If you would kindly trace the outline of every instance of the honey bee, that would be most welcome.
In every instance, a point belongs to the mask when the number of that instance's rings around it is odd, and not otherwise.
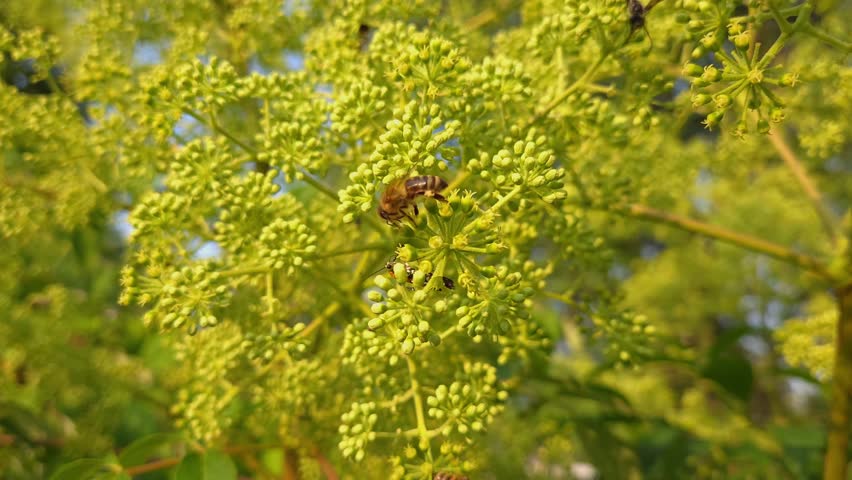
[[[416,269],[406,262],[404,264],[406,275],[406,281],[409,283],[413,283],[413,277]],[[387,262],[385,267],[388,271],[391,277],[396,278],[394,271],[394,266],[396,262],[396,256],[391,261]],[[454,281],[447,277],[440,277],[445,288],[450,289],[454,289]],[[425,273],[425,281],[427,284],[434,274],[431,273]]]
[[[415,200],[418,195],[442,201],[447,200],[439,193],[447,187],[447,182],[439,176],[415,176],[404,180],[400,180],[388,186],[381,196],[379,203],[378,214],[389,224],[396,224],[403,218],[414,219],[409,210],[411,206],[415,217],[419,212]]]
[[[652,8],[663,0],[650,0],[647,5],[643,5],[639,0],[626,0],[630,26],[631,30],[625,42],[625,45],[637,30],[644,29],[650,41],[651,38],[645,24],[645,18]]]
[[[433,475],[433,480],[468,480],[468,477],[464,475],[447,472],[439,472]]]

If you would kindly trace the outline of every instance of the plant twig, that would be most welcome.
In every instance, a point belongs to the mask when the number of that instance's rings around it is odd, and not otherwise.
[[[427,445],[420,445],[420,449],[426,449],[428,446],[428,430],[425,423],[425,419],[423,401],[420,392],[420,387],[417,378],[417,372],[415,364],[409,355],[406,355],[411,384],[411,389],[413,393],[413,399],[415,407],[415,413],[417,424],[417,429],[419,433],[421,443],[427,442]]]
[[[525,130],[534,125],[548,115],[554,109],[558,106],[577,90],[584,86],[595,73],[608,56],[608,53],[602,53],[575,82],[574,82],[561,94],[550,102],[546,107],[535,114],[534,116],[524,127]]]
[[[828,280],[834,280],[825,265],[814,257],[797,252],[789,248],[757,237],[727,229],[723,227],[711,225],[697,220],[654,209],[640,204],[633,204],[616,211],[620,213],[638,218],[666,224],[679,228],[683,230],[696,233],[728,243],[757,253],[761,253],[800,267]]]
[[[824,228],[832,241],[836,241],[837,236],[836,229],[837,221],[832,212],[828,209],[823,200],[820,192],[808,175],[802,164],[789,146],[780,132],[776,132],[769,135],[770,140],[776,150],[792,173],[810,201],[814,209],[819,216]]]

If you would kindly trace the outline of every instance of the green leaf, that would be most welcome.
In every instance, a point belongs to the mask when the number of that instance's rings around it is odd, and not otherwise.
[[[706,378],[711,379],[744,402],[748,401],[753,390],[754,376],[751,364],[743,354],[734,350],[732,350],[714,357],[711,360],[702,370],[702,375]]]
[[[206,478],[204,470],[204,460],[202,454],[193,453],[186,455],[176,469],[175,474],[175,480],[205,480]]]
[[[165,446],[169,446],[182,441],[182,437],[176,433],[154,433],[140,438],[133,442],[124,449],[119,456],[119,463],[126,467],[138,465],[144,463],[151,458],[163,452]]]
[[[215,451],[210,451],[203,454],[192,453],[184,457],[184,458],[177,468],[175,474],[175,480],[236,480],[237,476],[237,470],[231,458],[223,453]]]
[[[262,454],[262,464],[269,469],[269,471],[275,475],[281,475],[283,470],[282,467],[284,459],[283,450],[278,448],[264,451]]]
[[[235,466],[231,457],[221,452],[215,451],[207,451],[206,460],[205,464],[207,468],[207,475],[206,480],[237,480],[237,471]]]
[[[66,464],[59,468],[50,478],[50,480],[90,480],[98,470],[105,466],[106,462],[102,459],[79,459]]]

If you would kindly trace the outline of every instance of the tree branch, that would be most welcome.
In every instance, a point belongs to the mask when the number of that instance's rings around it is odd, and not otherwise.
[[[837,290],[838,314],[835,345],[835,358],[833,378],[831,389],[831,405],[829,415],[827,446],[824,461],[823,480],[847,480],[849,431],[852,417],[852,285],[848,285]]]
[[[670,225],[681,229],[725,242],[757,253],[761,253],[800,267],[828,280],[833,280],[825,265],[814,257],[796,252],[790,248],[767,241],[763,239],[699,221],[667,212],[658,210],[639,204],[633,204],[616,211],[625,215]]]
[[[836,219],[833,214],[826,206],[819,191],[808,175],[806,170],[795,154],[786,142],[783,136],[780,132],[776,132],[769,135],[771,142],[804,191],[821,220],[825,229],[832,241],[836,241],[837,236],[836,229]]]

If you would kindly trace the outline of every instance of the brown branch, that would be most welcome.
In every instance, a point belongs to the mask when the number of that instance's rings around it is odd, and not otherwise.
[[[792,173],[807,196],[814,209],[819,216],[824,228],[833,242],[837,237],[836,229],[837,221],[834,215],[827,207],[822,198],[821,194],[811,179],[808,175],[806,170],[795,154],[786,142],[783,136],[779,131],[768,135],[774,147]]]
[[[621,214],[670,225],[691,232],[696,233],[728,243],[757,253],[761,253],[803,268],[821,277],[831,280],[832,278],[825,265],[814,257],[797,252],[787,247],[756,237],[717,226],[711,225],[697,220],[654,209],[643,205],[634,204],[617,211]]]
[[[298,468],[299,462],[299,457],[297,452],[291,448],[284,448],[283,465],[283,469],[282,480],[299,480]]]
[[[180,463],[183,457],[176,457],[174,458],[168,458],[155,461],[133,467],[125,468],[124,471],[127,475],[132,476],[138,475],[167,468],[174,466]]]
[[[339,476],[336,471],[334,467],[328,459],[323,454],[317,447],[314,447],[312,453],[315,459],[318,463],[320,468],[327,480],[339,480]]]
[[[852,285],[847,285],[837,290],[836,295],[838,306],[838,315],[835,345],[835,359],[828,427],[827,449],[825,454],[823,480],[847,480],[848,458],[847,451],[849,440],[850,419],[852,419]]]
[[[124,468],[124,472],[128,475],[132,476],[168,468],[177,465],[183,460],[184,456],[179,456],[162,459],[131,467]],[[244,453],[268,449],[276,448],[278,445],[270,444],[248,444],[246,445],[236,445],[222,448],[221,451],[227,454],[233,454]]]

